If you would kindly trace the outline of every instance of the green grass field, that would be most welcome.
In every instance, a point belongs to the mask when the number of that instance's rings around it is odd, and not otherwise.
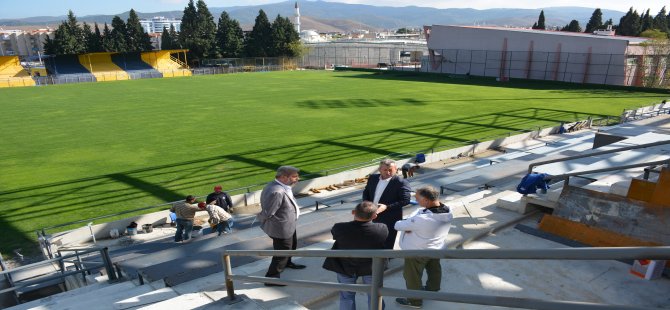
[[[330,72],[296,71],[208,76],[0,89],[0,252],[7,253],[18,247],[26,248],[39,228],[177,200],[188,194],[205,195],[218,183],[229,189],[272,180],[275,167],[284,164],[296,165],[307,174],[388,155],[434,148],[541,125],[555,125],[560,122],[584,119],[589,115],[619,115],[624,107],[643,106],[667,97],[664,93],[638,90],[609,90],[572,85],[514,81],[502,84],[484,80],[457,80],[435,75],[379,74],[360,72]]]

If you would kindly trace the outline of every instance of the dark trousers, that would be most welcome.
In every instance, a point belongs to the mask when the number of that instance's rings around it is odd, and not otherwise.
[[[396,221],[395,220],[387,221],[381,221],[373,220],[373,222],[382,223],[386,225],[388,229],[388,234],[387,238],[384,243],[384,249],[393,249],[396,240],[397,234],[397,230],[395,230],[394,226]]]
[[[428,277],[426,284],[426,291],[439,291],[441,283],[442,269],[440,263],[440,259],[417,257],[405,258],[403,274],[406,284],[407,289],[414,290],[421,290],[423,285],[422,278],[425,269]],[[414,305],[421,305],[423,300],[417,299],[409,298],[410,303]]]
[[[281,272],[285,269],[287,265],[291,263],[291,256],[273,256],[271,262],[271,263],[265,276],[279,278]],[[295,231],[292,237],[284,239],[280,238],[272,238],[273,242],[273,250],[296,250],[297,246],[297,235]]]

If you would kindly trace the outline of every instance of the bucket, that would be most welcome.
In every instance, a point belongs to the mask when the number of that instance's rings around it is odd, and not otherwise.
[[[127,234],[131,236],[137,234],[137,230],[136,228],[132,228],[128,227],[127,230]]]
[[[153,226],[150,224],[144,224],[143,226],[142,224],[142,228],[144,232],[145,233],[149,233],[153,232]]]

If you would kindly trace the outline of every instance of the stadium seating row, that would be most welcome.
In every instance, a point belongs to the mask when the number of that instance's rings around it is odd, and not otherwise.
[[[185,62],[171,55],[175,53],[184,53],[184,50],[120,53],[91,53],[79,55],[61,55],[45,58],[45,67],[49,77],[47,83],[51,84],[110,81],[134,79],[190,76],[191,72]],[[18,56],[1,56],[0,61],[0,87],[34,86],[36,80],[44,82],[46,78],[43,73],[39,79],[36,74],[35,80],[30,73],[22,67]]]

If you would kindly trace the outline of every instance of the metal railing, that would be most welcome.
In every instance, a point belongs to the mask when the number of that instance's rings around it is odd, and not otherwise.
[[[466,259],[521,260],[597,260],[670,259],[670,246],[655,247],[579,248],[543,249],[507,249],[427,250],[224,250],[222,256],[228,301],[233,302],[238,298],[235,293],[233,280],[297,286],[345,291],[363,292],[370,294],[370,309],[382,309],[382,296],[393,296],[436,300],[450,302],[518,308],[555,310],[560,309],[588,310],[593,309],[650,309],[646,307],[625,306],[573,301],[545,300],[540,299],[440,292],[431,292],[383,287],[384,261],[389,258],[403,258],[420,257],[440,259]],[[230,260],[230,256],[280,256],[358,258],[372,258],[372,284],[347,284],[300,280],[283,280],[276,278],[237,275],[233,274]]]
[[[645,167],[661,165],[665,165],[670,168],[670,158],[664,160],[640,163],[635,164],[623,165],[605,168],[588,170],[569,173],[558,175],[551,175],[546,178],[552,180],[561,179],[565,181],[564,185],[569,185],[569,178],[574,176],[578,176],[590,174],[613,171],[622,170],[633,168]]]
[[[556,159],[537,162],[529,164],[528,173],[532,173],[535,167],[547,164],[560,162],[565,161],[596,156],[614,153],[631,150],[656,146],[670,144],[670,140],[663,141],[659,141],[651,143],[629,146],[619,148],[615,149],[596,152],[589,153],[562,158]],[[650,162],[644,165],[652,165]],[[601,170],[597,172],[602,172]]]
[[[91,272],[104,268],[110,282],[117,281],[119,278],[112,264],[107,247],[98,247],[94,248],[67,248],[59,249],[59,256],[54,258],[15,268],[1,271],[0,275],[8,279],[11,287],[0,291],[1,294],[12,292],[18,297],[19,292],[39,289],[42,285],[58,280],[63,281],[63,279],[72,275],[80,274],[84,277]],[[43,273],[20,280],[12,280],[12,274],[16,272],[42,268],[46,265],[57,266],[57,270],[51,273]],[[90,258],[90,253],[98,253],[102,261],[92,261],[86,262],[82,261],[82,257],[86,255]],[[65,252],[74,252],[73,254],[61,255]],[[75,266],[75,270],[69,270],[69,266]]]

